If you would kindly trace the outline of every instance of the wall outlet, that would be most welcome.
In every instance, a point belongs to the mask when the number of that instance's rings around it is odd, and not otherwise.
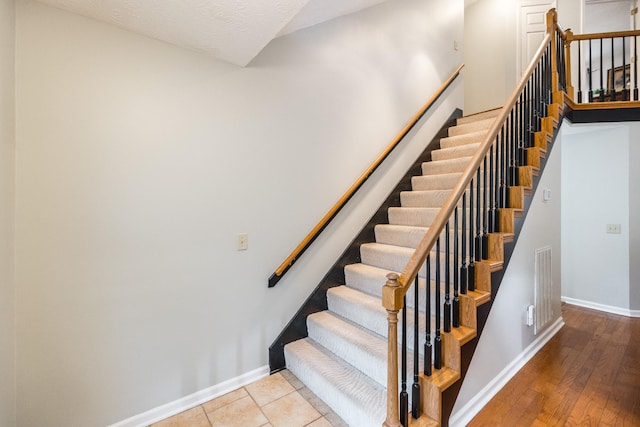
[[[237,250],[239,251],[243,251],[248,249],[248,234],[244,233],[242,233],[237,235]]]
[[[607,224],[606,227],[606,233],[611,234],[620,234],[621,232],[621,225],[619,224]]]
[[[535,308],[534,305],[530,305],[527,307],[526,318],[526,325],[528,326],[532,326],[534,323]]]

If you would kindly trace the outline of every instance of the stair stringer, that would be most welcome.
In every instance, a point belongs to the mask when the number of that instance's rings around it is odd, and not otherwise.
[[[519,237],[541,177],[547,162],[547,158],[557,137],[563,118],[561,109],[558,109],[558,116],[548,118],[553,119],[552,132],[545,136],[544,153],[539,153],[539,159],[528,156],[529,166],[520,167],[525,175],[531,174],[526,178],[531,187],[512,187],[513,193],[522,195],[522,199],[511,197],[510,203],[513,209],[521,211],[521,215],[511,215],[513,239],[504,243],[502,268],[493,268],[489,265],[496,260],[481,261],[484,268],[476,268],[476,283],[482,283],[483,279],[491,289],[491,298],[483,300],[475,307],[477,317],[476,336],[460,346],[459,363],[459,379],[443,388],[440,399],[441,425],[448,426],[451,413],[463,382],[465,378],[475,351],[490,313],[494,299],[498,292],[503,278]],[[422,383],[431,382],[427,377],[421,377]],[[532,169],[531,165],[534,161],[537,165]],[[534,169],[538,169],[536,173],[532,173]],[[449,334],[444,333],[446,339]],[[433,401],[429,404],[433,407]]]
[[[284,345],[308,336],[306,320],[309,315],[321,311],[327,310],[327,290],[331,288],[345,284],[344,266],[360,262],[360,246],[365,243],[375,242],[374,227],[378,224],[388,224],[388,208],[394,206],[401,206],[400,195],[401,191],[410,191],[412,187],[411,177],[422,175],[422,164],[431,160],[431,152],[440,148],[440,140],[448,136],[448,129],[456,124],[456,119],[462,116],[461,109],[455,109],[424,150],[384,202],[330,269],[298,311],[269,348],[269,365],[271,374],[277,372],[285,368]]]

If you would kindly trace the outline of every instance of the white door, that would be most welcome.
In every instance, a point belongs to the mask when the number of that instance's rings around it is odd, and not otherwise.
[[[556,0],[522,0],[520,4],[519,15],[519,44],[518,42],[519,54],[518,73],[520,76],[529,64],[532,58],[542,42],[546,33],[546,13],[552,8],[556,7]]]

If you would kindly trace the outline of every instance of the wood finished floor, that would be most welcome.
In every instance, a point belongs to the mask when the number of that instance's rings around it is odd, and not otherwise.
[[[640,318],[629,318],[564,304],[562,310],[566,325],[489,403],[470,423],[471,427],[490,426],[640,426]]]

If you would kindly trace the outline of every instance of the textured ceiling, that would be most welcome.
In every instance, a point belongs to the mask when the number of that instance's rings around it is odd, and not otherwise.
[[[43,3],[121,27],[125,29],[187,48],[203,51],[220,59],[243,66],[248,64],[273,38],[381,3],[386,0],[152,0],[38,0]]]

